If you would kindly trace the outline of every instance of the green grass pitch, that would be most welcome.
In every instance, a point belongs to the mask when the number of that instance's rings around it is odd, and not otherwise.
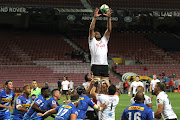
[[[128,106],[129,106],[130,102],[130,98],[131,100],[130,96],[129,98],[127,94],[121,94],[120,96],[119,103],[116,108],[115,112],[116,118],[116,120],[120,120],[120,118],[124,109]],[[178,118],[180,118],[180,101],[179,103],[180,97],[180,93],[167,93],[169,97],[172,107]],[[155,112],[157,108],[156,107],[156,103],[155,99],[156,101],[156,96],[154,96],[152,104],[153,104],[153,111]],[[53,118],[49,117],[45,120],[53,120]],[[61,97],[61,101],[60,99],[59,104],[62,104],[62,95]],[[149,96],[152,94],[145,94]],[[162,118],[161,120],[163,120]]]

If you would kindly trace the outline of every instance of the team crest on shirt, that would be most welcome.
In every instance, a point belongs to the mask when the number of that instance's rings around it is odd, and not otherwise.
[[[56,101],[52,100],[52,104],[56,104]]]
[[[17,99],[17,104],[21,104],[21,100],[19,99]]]
[[[42,101],[40,99],[36,101],[39,105]]]
[[[76,110],[75,114],[78,116],[78,112]]]

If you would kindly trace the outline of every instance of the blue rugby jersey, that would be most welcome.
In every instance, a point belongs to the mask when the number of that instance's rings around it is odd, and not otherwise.
[[[57,112],[57,114],[54,120],[70,120],[71,113],[72,114],[76,114],[74,115],[78,116],[78,112],[77,109],[74,104],[70,103],[68,104],[64,104],[60,106],[59,106],[56,108],[55,109]]]
[[[18,96],[15,101],[15,105],[13,110],[12,115],[16,116],[22,119],[23,119],[23,117],[25,113],[21,111],[16,108],[17,105],[21,105],[23,107],[27,109],[29,109],[30,106],[32,101],[30,97],[26,98],[23,94],[19,96]]]

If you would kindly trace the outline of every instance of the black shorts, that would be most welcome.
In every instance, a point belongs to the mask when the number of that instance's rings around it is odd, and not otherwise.
[[[62,90],[62,96],[63,94],[68,95],[68,90]]]
[[[153,91],[155,90],[152,90],[151,95],[155,95],[157,94]]]
[[[132,94],[132,97],[135,97],[135,94]]]
[[[91,68],[91,70],[94,76],[100,76],[105,77],[109,77],[108,69],[108,65],[92,65]]]
[[[96,120],[98,120],[98,117],[96,111],[87,111],[85,119]]]
[[[172,118],[174,119],[165,119],[168,120],[177,120],[177,118]]]

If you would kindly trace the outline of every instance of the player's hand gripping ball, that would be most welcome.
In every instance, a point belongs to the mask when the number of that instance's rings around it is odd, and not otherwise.
[[[103,13],[107,13],[108,10],[109,12],[109,6],[105,4],[104,4],[100,7],[100,11]]]

